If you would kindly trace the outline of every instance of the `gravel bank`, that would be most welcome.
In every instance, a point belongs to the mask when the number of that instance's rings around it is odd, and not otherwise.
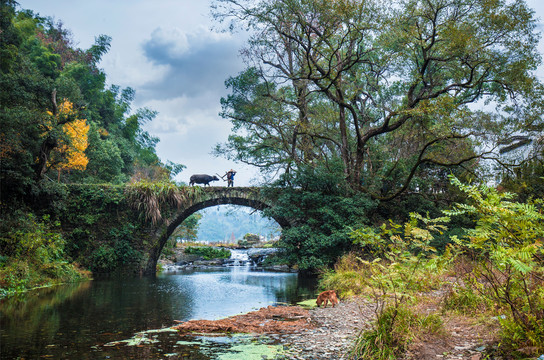
[[[334,308],[318,308],[310,310],[310,321],[316,326],[312,329],[296,331],[295,333],[282,335],[270,335],[278,340],[284,345],[284,353],[276,359],[303,360],[347,360],[355,339],[361,330],[369,329],[372,321],[375,317],[375,306],[370,302],[362,298],[351,298],[341,302]],[[405,355],[404,359],[431,360],[457,360],[461,359],[474,360],[480,360],[486,358],[486,351],[493,348],[495,342],[496,326],[491,324],[483,325],[479,324],[472,319],[459,316],[444,316],[444,335],[436,338],[428,337],[414,343]],[[490,359],[503,360],[502,358],[490,356]]]
[[[308,330],[301,330],[291,334],[277,336],[284,346],[285,351],[283,355],[283,359],[294,359],[299,360],[308,359],[329,359],[334,360],[347,359],[353,343],[358,333],[363,329],[368,328],[370,320],[374,318],[374,309],[369,303],[359,298],[354,298],[340,302],[336,307],[318,308],[312,309],[310,312],[311,321],[317,324],[315,328]]]

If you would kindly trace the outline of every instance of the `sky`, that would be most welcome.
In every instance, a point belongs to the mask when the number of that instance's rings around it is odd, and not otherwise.
[[[94,44],[95,38],[103,34],[112,37],[111,47],[99,65],[105,72],[108,84],[134,88],[136,92],[133,109],[146,107],[158,112],[157,117],[145,126],[145,130],[161,140],[156,146],[157,153],[163,162],[170,161],[187,166],[175,179],[188,183],[192,174],[223,174],[231,168],[236,170],[235,186],[257,185],[261,180],[256,169],[211,155],[215,145],[226,141],[231,129],[230,121],[220,118],[220,98],[229,94],[223,82],[230,76],[235,76],[245,68],[238,51],[244,46],[246,35],[242,33],[232,34],[211,30],[218,25],[210,16],[210,0],[17,0],[21,9],[29,9],[43,16],[50,16],[63,22],[65,28],[71,30],[76,47],[87,49]],[[544,0],[526,0],[527,4],[534,9],[539,22],[538,32],[544,32]],[[538,69],[538,76],[544,82],[544,66]],[[544,40],[540,39],[539,52],[544,55]],[[221,181],[212,185],[224,185]]]

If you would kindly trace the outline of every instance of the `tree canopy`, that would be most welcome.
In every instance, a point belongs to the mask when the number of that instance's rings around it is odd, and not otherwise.
[[[50,18],[42,17],[29,10],[17,10],[15,1],[3,1],[1,7],[2,19],[0,35],[0,50],[2,54],[0,66],[1,105],[0,122],[0,147],[2,199],[28,196],[30,188],[47,178],[54,179],[60,182],[111,183],[123,183],[132,179],[169,179],[172,170],[181,171],[182,165],[162,163],[156,154],[155,147],[158,140],[143,129],[145,123],[154,119],[157,112],[146,108],[134,110],[130,107],[136,93],[133,89],[116,86],[107,86],[105,73],[99,67],[100,58],[110,49],[111,37],[104,35],[97,36],[94,44],[88,49],[81,49],[74,46],[70,31],[66,29],[61,21],[55,22]]]
[[[523,0],[508,1],[440,0],[339,0],[335,1],[313,0],[216,0],[213,7],[216,18],[229,22],[231,29],[245,27],[252,34],[243,54],[248,65],[247,70],[225,81],[231,93],[222,100],[222,116],[233,123],[233,132],[226,143],[216,146],[216,153],[271,171],[288,172],[305,165],[313,166],[341,161],[345,177],[352,188],[369,194],[378,199],[391,199],[408,192],[443,192],[448,185],[447,173],[475,176],[483,174],[485,166],[516,167],[528,159],[526,155],[510,158],[504,156],[508,148],[533,145],[532,157],[542,157],[542,123],[544,86],[533,73],[542,60],[537,48],[539,38],[533,12]]]

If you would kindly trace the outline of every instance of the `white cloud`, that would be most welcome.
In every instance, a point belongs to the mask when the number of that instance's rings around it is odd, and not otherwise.
[[[161,134],[170,133],[187,134],[187,133],[200,128],[207,128],[212,127],[215,129],[219,129],[223,132],[230,130],[230,123],[218,116],[219,106],[216,102],[210,104],[209,100],[202,97],[195,99],[184,96],[179,97],[164,99],[153,99],[140,105],[153,109],[160,108],[161,110],[156,119],[147,125],[147,130],[152,133]]]
[[[241,40],[229,34],[218,34],[204,28],[200,27],[190,32],[184,32],[177,28],[166,29],[161,27],[153,31],[150,39],[146,40],[142,47],[147,60],[156,66],[164,66],[167,70],[163,72],[162,76],[155,78],[142,86],[145,96],[151,99],[162,98],[169,98],[183,96],[194,98],[206,94],[210,100],[219,103],[219,99],[224,92],[224,82],[227,77],[235,74],[242,70],[243,64],[237,53],[242,44]]]

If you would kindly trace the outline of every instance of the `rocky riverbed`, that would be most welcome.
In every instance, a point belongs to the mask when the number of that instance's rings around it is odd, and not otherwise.
[[[289,334],[281,335],[277,336],[284,346],[283,359],[348,359],[354,341],[361,330],[369,327],[370,322],[374,316],[374,310],[372,306],[361,298],[353,298],[346,301],[341,301],[336,307],[318,308],[314,308],[309,311],[310,321],[316,325],[314,328],[306,330],[302,329]]]
[[[351,359],[350,354],[357,336],[362,331],[371,328],[372,321],[375,317],[375,305],[363,298],[355,297],[341,302],[334,308],[316,308],[309,311],[310,321],[317,326],[308,330],[302,329],[291,334],[280,335],[276,336],[284,346],[285,354],[279,358],[300,360],[321,359],[339,360],[346,359]],[[416,339],[403,359],[432,360],[430,359],[454,360],[461,359],[476,360],[485,359],[484,353],[493,347],[495,330],[494,325],[477,325],[472,319],[456,316],[445,316],[444,321],[445,333],[439,337],[428,337],[424,339]]]
[[[243,250],[247,255],[247,264],[240,264],[238,259],[233,258],[223,259],[218,258],[207,260],[198,255],[186,254],[184,247],[176,247],[171,250],[171,254],[161,256],[158,263],[164,271],[178,271],[200,269],[210,269],[228,266],[248,265],[257,266],[263,269],[272,271],[293,272],[297,272],[286,265],[264,265],[264,260],[278,251],[276,248],[252,248]],[[239,249],[230,251],[241,251]]]

